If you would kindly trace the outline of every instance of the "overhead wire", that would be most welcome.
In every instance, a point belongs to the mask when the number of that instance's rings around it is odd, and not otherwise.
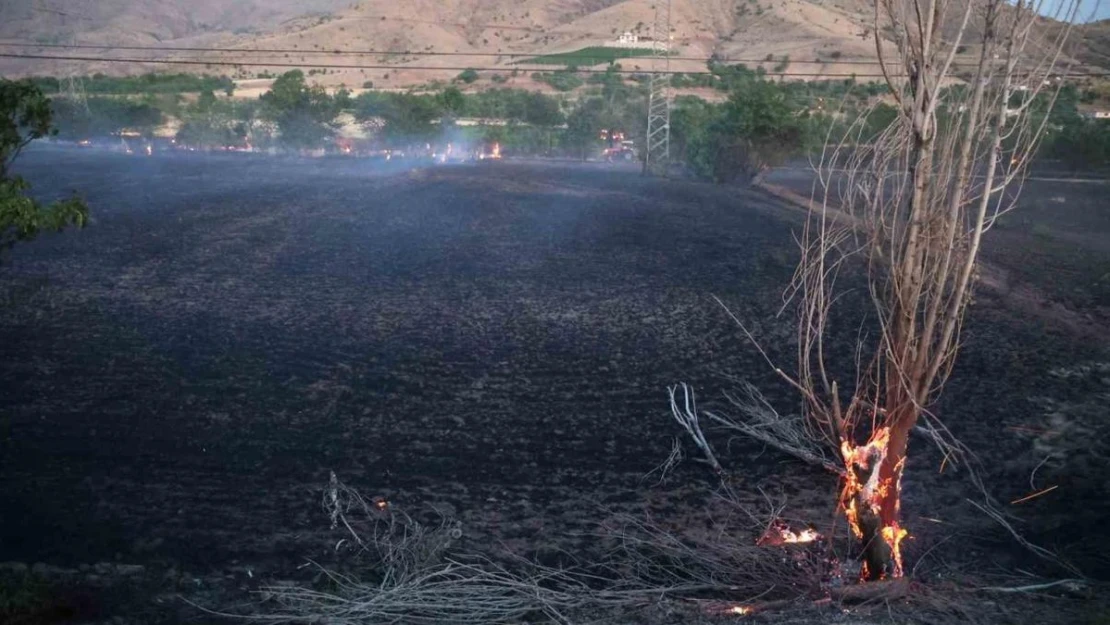
[[[235,54],[289,54],[319,56],[374,56],[507,58],[518,63],[537,65],[554,64],[547,62],[528,63],[528,59],[541,59],[552,56],[547,61],[559,60],[561,64],[573,64],[576,60],[606,62],[652,58],[631,56],[615,58],[609,55],[593,54],[577,54],[573,51],[560,53],[486,52],[428,51],[361,49],[244,48],[222,47],[117,45],[105,44],[60,44],[12,41],[0,41],[0,48],[37,48],[44,49],[122,51],[224,53]],[[823,65],[882,66],[881,61],[865,59],[822,59],[806,60],[783,58],[736,58],[725,55],[707,56],[670,56],[671,61],[684,61],[756,64]],[[956,62],[952,66],[976,66],[978,61]]]
[[[514,67],[504,66],[478,67],[468,66],[446,66],[379,64],[347,64],[277,61],[209,59],[156,59],[81,56],[43,55],[0,52],[0,58],[88,62],[203,66],[308,68],[325,69],[365,69],[399,71],[460,71],[473,70],[479,72],[499,72],[512,71]],[[587,74],[600,74],[611,73],[631,75],[650,73],[693,75],[713,75],[709,70],[687,71],[673,70],[659,71],[653,70],[576,68],[575,72]],[[839,74],[819,73],[790,73],[786,76],[822,77],[841,78],[882,77],[881,73],[870,74],[848,73]],[[768,74],[779,75],[770,71]]]
[[[0,58],[35,60],[73,61],[96,63],[119,63],[165,65],[283,68],[410,71],[453,71],[504,72],[516,69],[510,66],[490,66],[486,67],[380,64],[349,64],[253,60],[203,59],[128,58],[116,57],[30,54],[0,52]],[[882,73],[863,73],[789,72],[784,70],[764,72],[770,76],[781,76],[789,78],[833,78],[837,79],[884,78]],[[601,69],[576,68],[576,72],[586,74],[599,74],[612,73],[630,75],[657,73],[673,75],[714,75],[710,70],[687,71],[675,70],[646,70],[626,69],[622,67]],[[1110,73],[1070,73],[1052,74],[1059,77],[1107,77]],[[891,73],[895,77],[905,76],[901,73]],[[1026,74],[1017,73],[1018,78]]]

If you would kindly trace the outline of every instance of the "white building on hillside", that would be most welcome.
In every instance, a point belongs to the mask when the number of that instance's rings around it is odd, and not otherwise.
[[[643,38],[636,34],[630,31],[624,31],[616,40],[608,41],[603,44],[604,47],[634,49],[654,49],[659,48],[665,50],[670,48],[668,42],[656,42],[649,38]]]
[[[629,31],[626,31],[618,37],[617,43],[626,45],[639,43],[639,36]]]

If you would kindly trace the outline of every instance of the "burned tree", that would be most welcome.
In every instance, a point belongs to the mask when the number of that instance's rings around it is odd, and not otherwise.
[[[868,138],[866,114],[824,152],[817,169],[819,180],[800,239],[802,256],[787,296],[798,307],[798,369],[792,374],[774,369],[803,396],[803,418],[790,423],[758,401],[734,402],[745,420],[716,419],[815,463],[834,458],[843,483],[839,503],[861,548],[864,580],[902,576],[901,542],[907,533],[900,520],[900,486],[910,434],[917,429],[930,433],[953,461],[958,448],[930,410],[949,375],[958,352],[960,331],[975,285],[982,238],[1000,216],[1012,209],[1061,83],[1057,70],[1068,61],[1062,51],[1078,6],[1073,0],[1057,7],[1057,23],[1040,16],[1051,6],[1040,0],[949,2],[945,0],[874,0],[874,40],[888,92],[900,113],[876,138]],[[859,345],[855,378],[845,381],[832,372],[846,369],[827,348],[831,313],[842,295],[835,282],[840,271],[866,267],[876,338]],[[960,64],[957,54],[974,49],[974,62]]]

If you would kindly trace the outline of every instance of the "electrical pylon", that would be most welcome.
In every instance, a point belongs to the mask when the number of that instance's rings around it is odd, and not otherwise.
[[[60,86],[66,99],[72,102],[75,108],[82,108],[88,110],[87,96],[83,78],[78,67],[68,66],[64,84]],[[76,19],[82,19],[79,15],[53,8],[47,5],[46,0],[41,0],[31,7],[34,10],[61,16],[61,24],[60,33],[65,42],[76,49],[78,42]]]
[[[655,0],[655,20],[652,32],[652,69],[648,107],[646,140],[643,170],[646,175],[666,176],[670,158],[669,148],[671,103],[670,98],[670,87],[671,77],[669,69],[671,33],[671,0]]]

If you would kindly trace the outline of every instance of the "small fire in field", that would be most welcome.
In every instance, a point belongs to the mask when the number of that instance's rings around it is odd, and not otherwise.
[[[728,613],[741,616],[753,614],[754,609],[748,606],[738,605],[731,607],[728,611]]]
[[[788,544],[801,544],[815,542],[823,538],[816,530],[809,528],[796,532],[792,530],[786,525],[782,523],[776,523],[769,528],[757,542],[757,545],[764,546],[778,546]]]

